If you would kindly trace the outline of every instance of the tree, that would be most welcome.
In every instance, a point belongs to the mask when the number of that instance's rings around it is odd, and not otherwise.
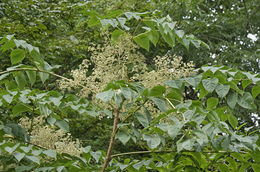
[[[89,4],[79,1],[63,1],[57,5],[45,1],[15,2],[21,13],[32,10],[34,6],[42,10],[48,5],[47,12],[42,21],[60,22],[78,22],[76,27],[63,24],[52,30],[45,22],[47,36],[51,32],[54,36],[49,40],[41,39],[42,32],[34,39],[29,26],[23,24],[25,29],[16,29],[16,36],[10,35],[11,29],[0,40],[1,61],[3,65],[0,72],[0,169],[4,171],[189,171],[257,171],[259,167],[259,128],[257,116],[259,111],[260,77],[254,68],[253,73],[233,68],[237,65],[231,59],[230,66],[200,66],[212,60],[208,58],[198,62],[195,71],[193,64],[188,61],[197,55],[212,53],[212,47],[218,47],[224,41],[216,42],[211,39],[204,39],[203,35],[212,35],[199,27],[197,31],[192,29],[197,27],[195,20],[190,23],[182,20],[185,14],[180,12],[186,8],[191,10],[208,24],[211,20],[210,15],[216,18],[221,14],[201,9],[204,1],[189,1],[163,2],[150,1],[144,5],[135,0],[129,1],[139,5],[134,8],[130,2],[121,4],[104,0],[99,3],[95,1]],[[56,46],[53,42],[65,39],[69,36],[76,43],[71,46],[62,41],[66,47],[59,49],[65,53],[76,49],[73,54],[78,58],[81,51],[85,58],[81,63],[74,59],[63,65],[67,74],[59,75],[64,71],[58,71],[56,67],[65,57],[57,56],[57,60],[43,57],[52,54],[60,54],[56,51],[48,51]],[[41,16],[41,13],[21,18],[19,13],[9,13],[14,7],[10,1],[2,2],[4,20],[0,30],[4,31],[13,22],[35,20],[34,16]],[[87,34],[91,36],[89,45],[82,51],[77,45],[84,42],[84,38]],[[63,18],[55,14],[53,21],[50,13],[53,9],[62,8],[61,13],[68,17]],[[178,13],[172,14],[168,9],[169,3],[173,3]],[[241,10],[239,0],[234,7],[237,11]],[[156,9],[164,9],[162,13],[149,12]],[[216,2],[206,3],[216,9]],[[126,9],[135,9],[140,12],[130,12]],[[248,8],[254,9],[252,1]],[[28,32],[24,39],[22,32]],[[103,4],[112,3],[108,8]],[[87,23],[88,29],[82,32]],[[227,9],[224,14],[231,15]],[[105,12],[100,14],[94,10]],[[40,45],[40,49],[32,45]],[[179,14],[180,20],[175,21]],[[207,11],[206,17],[202,15]],[[182,62],[180,55],[184,57]],[[246,48],[242,51],[250,50]]]

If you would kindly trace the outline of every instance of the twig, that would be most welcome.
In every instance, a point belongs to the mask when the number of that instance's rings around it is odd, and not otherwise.
[[[15,69],[14,69],[3,71],[0,72],[0,75],[4,74],[9,73],[20,71],[34,71],[39,72],[46,73],[53,76],[63,79],[67,81],[72,82],[73,80],[60,75],[56,74],[52,72],[47,71],[35,68],[17,68]],[[79,86],[84,87],[86,86],[79,84],[78,84]]]
[[[119,120],[119,109],[115,109],[114,121],[113,126],[112,134],[111,134],[109,146],[108,148],[106,157],[104,161],[103,166],[100,172],[104,172],[109,163],[111,159],[111,156],[113,148],[115,142],[115,138],[118,126]]]
[[[141,105],[137,107],[134,111],[130,112],[128,116],[124,119],[122,120],[122,124],[123,123],[128,119],[134,114],[136,113],[134,112],[137,112],[142,106]],[[147,102],[147,101],[148,100],[144,101],[143,105]]]
[[[2,137],[6,138],[13,139],[11,140],[22,142],[22,143],[31,145],[41,149],[47,150],[47,148],[41,146],[27,141],[17,138],[11,135],[5,135]]]
[[[246,25],[249,26],[250,31],[253,32],[253,30],[250,23],[250,18],[248,10],[246,4],[245,0],[243,0],[244,7],[247,19],[247,21]]]
[[[111,158],[115,158],[116,157],[130,155],[143,154],[158,153],[177,153],[177,151],[175,150],[164,150],[160,151],[144,151],[128,152],[122,153],[111,155]],[[237,152],[221,151],[204,151],[200,153],[214,154],[212,153],[241,153],[245,154],[249,152],[240,151],[242,152]],[[196,151],[181,151],[184,152],[198,152]]]
[[[175,107],[168,98],[165,97],[165,98],[169,104],[170,104],[173,109],[177,109]]]
[[[132,34],[133,36],[137,31],[137,30],[139,27],[141,23],[142,19],[141,18],[138,22],[136,27]]]

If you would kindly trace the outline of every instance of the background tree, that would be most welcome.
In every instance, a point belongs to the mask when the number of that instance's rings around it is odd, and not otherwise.
[[[240,1],[207,1],[183,0],[169,1],[163,0],[139,1],[135,0],[121,1],[83,1],[79,0],[63,1],[8,1],[3,0],[0,4],[0,59],[1,63],[0,72],[0,169],[4,171],[144,171],[152,170],[157,171],[250,171],[259,169],[259,95],[260,91],[259,66],[259,36],[258,5],[256,0]],[[70,152],[63,148],[64,144],[70,145]],[[42,140],[46,137],[47,142],[42,144]],[[202,66],[215,64],[219,66]]]

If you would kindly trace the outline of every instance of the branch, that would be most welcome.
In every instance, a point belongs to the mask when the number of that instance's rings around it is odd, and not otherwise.
[[[159,153],[177,153],[177,151],[175,150],[164,150],[160,151],[144,151],[128,152],[122,153],[111,155],[111,158],[115,158],[116,157],[129,155],[144,154],[157,153],[161,154]],[[245,154],[249,152],[240,151],[242,152],[237,152],[221,151],[204,151],[200,153],[214,154],[212,153],[240,153]],[[198,152],[196,151],[182,151],[185,152]]]
[[[129,113],[129,114],[126,118],[122,120],[122,124],[123,123],[127,120],[134,114],[143,106],[144,106],[147,101],[146,99],[143,104],[138,106],[134,111],[130,112]]]
[[[119,119],[119,109],[115,109],[115,113],[113,127],[112,133],[110,139],[109,147],[108,148],[106,157],[104,161],[103,166],[100,172],[104,172],[109,163],[111,159],[111,156],[113,148],[115,142],[115,138],[118,127]]]
[[[243,0],[244,7],[247,19],[247,24],[245,25],[249,26],[250,31],[253,33],[253,30],[250,23],[250,18],[249,14],[245,0]]]
[[[9,73],[20,71],[34,71],[39,72],[46,73],[53,76],[63,79],[67,81],[72,82],[73,80],[60,75],[56,74],[52,72],[47,71],[35,68],[18,68],[14,69],[5,71],[1,71],[0,74],[0,75],[4,74]],[[79,84],[78,84],[79,86],[84,87],[86,86]]]
[[[8,134],[6,134],[2,137],[12,139],[13,141],[17,141],[21,142],[25,144],[29,144],[38,148],[42,149],[47,150],[47,148],[41,146],[27,141],[20,139]]]
[[[141,23],[142,19],[141,18],[138,22],[136,27],[132,34],[133,36],[137,31],[137,30],[139,27]]]

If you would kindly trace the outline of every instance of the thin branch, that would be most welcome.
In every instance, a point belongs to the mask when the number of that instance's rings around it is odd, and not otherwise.
[[[144,101],[144,102],[141,107],[141,105],[140,105],[133,111],[129,113],[129,114],[126,118],[122,120],[122,124],[123,123],[128,119],[134,114],[136,113],[134,112],[137,112],[144,104],[145,106],[145,104],[147,101],[148,100]]]
[[[138,19],[137,27],[136,25],[135,29],[132,34],[133,36],[137,31],[137,30],[139,27],[141,23],[142,19],[140,19],[139,21]]]
[[[115,109],[115,111],[114,120],[112,133],[110,139],[109,147],[108,148],[106,157],[104,161],[103,166],[100,172],[104,172],[109,163],[111,159],[111,156],[113,148],[115,142],[115,138],[118,127],[119,119],[119,109]]]
[[[41,146],[27,141],[17,138],[11,135],[5,135],[2,137],[7,138],[12,139],[12,140],[21,142],[25,144],[29,144],[38,148],[42,149],[47,150],[47,148]]]
[[[244,7],[247,19],[247,24],[245,25],[249,26],[250,31],[253,32],[252,26],[251,26],[250,22],[250,18],[249,14],[245,0],[243,0]]]
[[[165,97],[165,98],[170,105],[173,109],[177,109],[175,107],[168,98]]]
[[[67,81],[72,82],[73,80],[60,75],[56,74],[52,72],[47,71],[35,68],[17,68],[15,69],[3,71],[0,72],[0,75],[7,74],[5,73],[10,73],[20,71],[34,71],[39,72],[46,73],[53,76],[63,79]],[[78,84],[79,86],[84,87],[86,86],[79,84]]]
[[[159,153],[157,154],[164,153],[177,153],[177,151],[175,150],[163,150],[161,151],[144,151],[128,152],[122,153],[111,155],[111,158],[113,158],[121,156],[133,155],[140,154],[144,154]],[[240,151],[242,152],[237,152],[221,151],[204,151],[200,153],[214,154],[212,153],[240,153],[245,154],[249,152]],[[198,152],[196,151],[182,151],[185,152]]]

